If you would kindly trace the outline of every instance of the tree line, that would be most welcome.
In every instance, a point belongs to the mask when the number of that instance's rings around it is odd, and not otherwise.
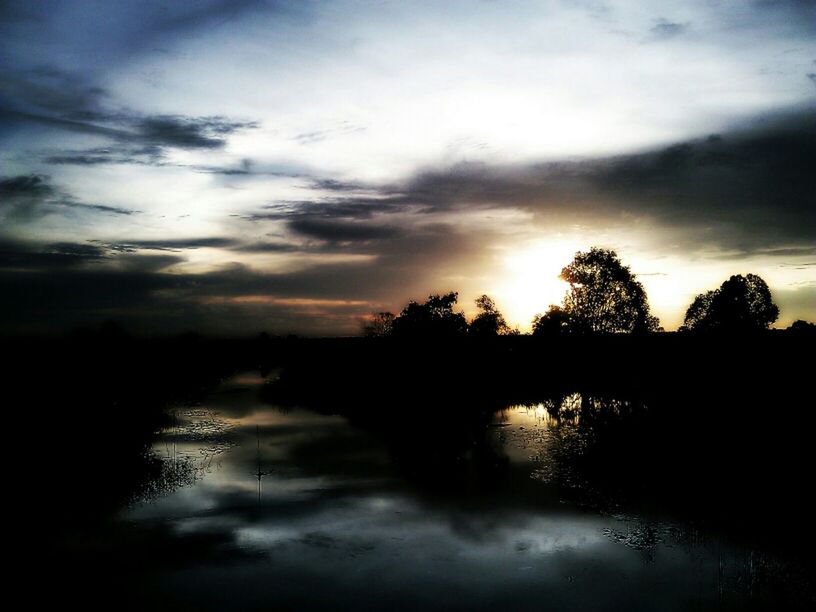
[[[651,314],[646,292],[629,267],[624,265],[613,250],[592,247],[589,251],[576,253],[572,262],[562,269],[560,276],[569,286],[561,306],[552,304],[545,313],[536,315],[532,322],[532,334],[536,336],[552,336],[572,334],[648,333],[662,331],[658,319]],[[450,338],[463,336],[488,337],[519,334],[519,330],[510,328],[491,297],[483,295],[475,299],[478,313],[469,323],[463,312],[454,310],[458,299],[457,291],[441,295],[430,295],[425,302],[410,301],[400,313],[382,312],[373,315],[363,328],[364,335],[373,337],[434,338]],[[779,310],[765,281],[756,274],[730,276],[719,288],[697,295],[686,311],[681,332],[715,332],[742,333],[768,329],[778,318]],[[791,325],[791,329],[814,332],[816,325],[800,320]]]

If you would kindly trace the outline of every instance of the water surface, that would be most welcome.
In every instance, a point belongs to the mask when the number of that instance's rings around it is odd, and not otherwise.
[[[142,575],[132,596],[146,604],[198,609],[338,609],[479,609],[686,610],[773,607],[789,571],[772,556],[656,511],[620,506],[603,490],[596,491],[562,459],[592,443],[580,424],[579,407],[590,400],[578,394],[566,394],[557,402],[505,407],[480,426],[476,438],[458,446],[454,454],[439,454],[432,435],[439,426],[430,415],[408,438],[350,423],[344,416],[318,413],[305,408],[283,408],[260,401],[259,390],[264,381],[258,374],[246,373],[227,381],[198,406],[174,409],[170,423],[155,440],[152,451],[161,468],[118,519],[125,528],[154,538],[154,570]],[[626,402],[610,400],[602,410],[616,414],[633,410]]]

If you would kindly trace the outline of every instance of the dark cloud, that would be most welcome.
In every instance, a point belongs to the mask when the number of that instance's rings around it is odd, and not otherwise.
[[[733,131],[638,154],[583,161],[521,165],[460,164],[449,168],[422,172],[402,183],[366,187],[363,196],[357,190],[362,184],[313,181],[313,187],[331,190],[338,194],[309,200],[277,202],[246,218],[254,222],[277,221],[298,235],[319,241],[323,251],[350,247],[364,253],[379,253],[377,242],[415,231],[415,226],[432,222],[435,214],[511,209],[531,213],[540,227],[556,227],[579,223],[596,228],[644,223],[674,236],[693,254],[695,250],[720,251],[734,258],[753,254],[780,257],[799,257],[809,249],[816,231],[816,174],[810,170],[811,159],[816,159],[816,111],[812,109],[761,119]],[[309,242],[302,250],[315,250],[315,245]]]
[[[139,211],[112,206],[97,204],[90,204],[79,202],[68,196],[64,196],[61,200],[53,202],[53,206],[59,206],[71,209],[75,209],[100,212],[119,215],[132,215],[138,213]]]
[[[258,127],[257,122],[231,121],[219,116],[209,117],[186,117],[175,115],[150,116],[137,121],[138,138],[154,145],[187,149],[204,148],[222,148],[226,142],[224,137],[237,131]]]
[[[218,149],[224,147],[229,136],[237,132],[257,128],[258,122],[230,119],[222,116],[146,115],[127,109],[110,109],[108,91],[89,82],[86,75],[66,72],[51,68],[39,67],[28,71],[18,71],[0,76],[0,115],[8,126],[31,124],[71,132],[102,137],[110,141],[106,146],[75,150],[68,150],[47,154],[44,159],[47,163],[82,165],[119,164],[165,165],[166,149]]]
[[[342,181],[331,179],[313,179],[310,184],[310,189],[338,192],[358,192],[372,189],[362,184],[363,183]]]
[[[87,203],[79,201],[70,194],[52,185],[47,176],[31,174],[0,179],[0,215],[9,221],[25,222],[64,210],[74,210],[105,213],[121,215],[132,215],[139,211],[106,205]]]
[[[246,219],[252,221],[290,221],[296,218],[318,218],[335,219],[340,218],[360,220],[373,218],[378,215],[430,211],[435,202],[425,201],[419,196],[394,194],[387,188],[381,188],[382,196],[348,196],[310,200],[292,200],[280,201],[264,207],[263,212],[247,215]]]
[[[46,111],[56,114],[56,118],[81,122],[111,117],[103,109],[108,95],[107,91],[89,81],[86,74],[62,71],[52,67],[39,66],[26,71],[4,71],[0,76],[0,107],[8,111],[31,112],[32,116]]]
[[[148,255],[134,254],[136,249],[92,240],[84,243],[59,242],[40,245],[22,242],[6,238],[0,238],[0,269],[21,270],[42,274],[54,270],[66,275],[68,269],[86,269],[88,265],[95,265],[101,273],[110,274],[112,269],[119,273],[137,270],[143,272],[157,272],[184,260],[180,257],[171,255]]]
[[[48,116],[36,113],[27,112],[5,109],[0,106],[0,118],[3,118],[7,129],[17,127],[18,125],[31,123],[43,126],[82,134],[93,135],[119,140],[129,139],[133,135],[125,131],[81,121],[65,118]]]
[[[811,169],[811,159],[816,159],[816,111],[812,109],[783,116],[767,118],[734,131],[649,152],[587,161],[508,166],[493,166],[486,164],[461,164],[447,169],[423,172],[400,185],[387,185],[379,198],[351,196],[291,205],[291,210],[282,209],[280,214],[306,214],[329,218],[362,219],[401,210],[427,213],[502,208],[510,208],[532,212],[541,223],[553,222],[599,224],[645,221],[682,234],[690,247],[715,247],[748,253],[810,245],[816,232],[816,174]]]
[[[7,201],[17,198],[42,198],[52,195],[54,191],[52,186],[47,182],[46,177],[35,175],[23,175],[4,179],[0,179],[0,201]]]
[[[93,245],[69,243],[55,243],[38,248],[15,241],[0,240],[0,269],[49,270],[59,270],[79,266],[91,262],[97,262],[106,258],[106,253],[104,249]]]
[[[283,242],[252,242],[234,247],[232,250],[240,252],[253,253],[285,253],[310,252],[309,246]]]
[[[359,242],[364,241],[380,240],[392,238],[400,232],[399,228],[392,226],[377,225],[339,220],[316,218],[300,218],[289,221],[288,227],[296,233],[321,240],[342,242],[349,241]]]
[[[681,34],[688,30],[690,24],[669,21],[664,19],[659,19],[650,30],[654,38],[661,39],[665,39],[672,38]]]
[[[56,38],[63,41],[62,51],[70,51],[72,57],[79,63],[93,63],[99,69],[109,68],[136,55],[167,52],[162,46],[220,27],[224,27],[253,12],[275,15],[279,19],[304,13],[309,9],[310,3],[294,3],[275,0],[198,0],[182,3],[168,3],[163,0],[142,0],[137,7],[115,2],[100,3],[93,0],[76,0],[70,3],[39,2],[34,3],[23,0],[4,0],[0,5],[0,28],[5,29],[5,46],[15,50],[27,50],[32,57],[38,57],[37,49],[50,43]]]
[[[160,166],[168,164],[163,160],[164,152],[161,147],[154,145],[144,145],[130,146],[126,144],[115,146],[97,147],[81,150],[66,150],[54,155],[48,156],[44,158],[45,163],[56,165],[75,165],[94,166],[104,164],[131,164]]]

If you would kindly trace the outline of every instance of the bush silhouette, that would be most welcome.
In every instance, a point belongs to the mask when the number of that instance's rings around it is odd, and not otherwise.
[[[570,318],[567,312],[562,308],[556,305],[551,305],[548,310],[544,315],[537,314],[533,320],[532,327],[532,335],[537,336],[551,336],[569,333],[570,329]]]

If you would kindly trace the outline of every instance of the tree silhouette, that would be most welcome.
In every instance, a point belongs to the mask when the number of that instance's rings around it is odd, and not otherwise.
[[[564,309],[556,305],[551,305],[548,310],[544,315],[537,314],[533,320],[532,329],[532,335],[537,336],[546,336],[561,335],[570,331],[570,317]]]
[[[494,300],[486,295],[482,295],[475,300],[475,302],[480,312],[472,321],[469,328],[469,333],[478,337],[489,337],[507,334],[509,329],[503,316],[497,309]]]
[[[380,312],[372,316],[370,320],[363,325],[363,335],[369,337],[382,337],[391,336],[393,329],[393,323],[395,319],[395,315],[390,312]]]
[[[425,303],[411,301],[393,321],[393,335],[406,338],[452,337],[465,335],[468,328],[466,318],[462,312],[454,312],[452,307],[456,304],[458,297],[458,292],[451,292],[443,295],[431,295]]]
[[[659,330],[658,319],[651,315],[645,290],[627,266],[622,265],[615,251],[593,247],[587,252],[578,252],[572,262],[562,270],[560,277],[570,284],[570,288],[564,300],[564,310],[569,320],[569,328],[573,331],[584,333],[646,332]]]
[[[779,317],[779,309],[772,299],[771,293],[765,281],[757,275],[733,275],[717,289],[697,296],[687,310],[681,330],[702,331],[716,330],[729,331],[747,331],[767,329]]]

